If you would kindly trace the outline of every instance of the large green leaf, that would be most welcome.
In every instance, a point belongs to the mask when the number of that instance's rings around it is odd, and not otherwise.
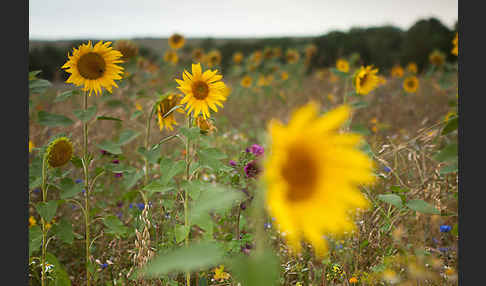
[[[181,173],[185,170],[185,163],[183,160],[175,161],[175,162],[168,158],[163,158],[160,162],[160,171],[161,175],[160,182],[163,185],[167,185],[172,178],[177,175]]]
[[[440,214],[440,211],[430,204],[422,200],[418,199],[416,200],[411,200],[407,202],[406,206],[413,210],[423,213],[428,214]]]
[[[97,109],[96,106],[92,106],[85,110],[81,109],[73,110],[74,115],[84,123],[85,123],[92,119],[96,113]]]
[[[262,286],[278,285],[279,269],[279,258],[270,250],[266,250],[258,256],[254,254],[250,256],[240,255],[230,260],[231,267],[235,280],[241,283],[241,285]]]
[[[45,92],[52,84],[47,80],[43,79],[35,79],[31,81],[29,81],[29,87],[30,93],[35,94],[41,94]]]
[[[143,173],[141,172],[130,172],[132,173],[127,173],[127,174],[123,176],[123,181],[122,183],[125,189],[130,189],[143,177]]]
[[[458,117],[454,117],[448,121],[446,125],[442,130],[441,134],[444,135],[448,134],[456,130],[457,130],[458,126]]]
[[[29,228],[29,256],[30,256],[41,247],[42,241],[42,231],[40,227],[41,226],[36,225]]]
[[[129,229],[129,228],[123,225],[123,223],[115,216],[111,215],[106,217],[103,220],[103,222],[108,229],[106,232],[107,233],[115,235],[124,237],[127,233]]]
[[[177,225],[175,228],[175,234],[176,242],[178,243],[184,240],[188,235],[190,230],[190,226],[181,225]]]
[[[45,111],[42,110],[38,112],[38,122],[40,125],[52,127],[59,126],[68,126],[74,123],[74,121],[67,117],[63,115],[49,113]]]
[[[134,131],[129,129],[128,129],[121,132],[118,142],[116,144],[123,145],[127,144],[136,138],[142,133]]]
[[[109,140],[105,140],[99,144],[97,144],[97,147],[106,151],[113,154],[122,154],[122,151],[120,145],[116,143]]]
[[[66,271],[62,265],[52,253],[47,252],[46,255],[46,260],[48,263],[53,265],[53,275],[52,275],[54,279],[53,283],[49,283],[49,285],[58,286],[71,286],[71,282],[68,275]]]
[[[181,127],[179,130],[182,135],[192,141],[199,137],[200,133],[200,132],[199,128],[195,127],[188,128],[184,127]]]
[[[141,275],[147,277],[160,277],[171,272],[183,272],[199,270],[202,268],[208,268],[222,262],[224,258],[224,251],[219,245],[213,242],[196,242],[187,247],[182,247],[167,253],[160,253],[145,266],[141,271],[137,272],[135,276]]]
[[[58,206],[58,202],[54,200],[53,201],[45,202],[40,202],[36,205],[36,209],[39,214],[46,222],[50,222],[55,215]]]
[[[216,171],[219,170],[231,170],[233,169],[220,161],[222,159],[228,158],[227,157],[227,156],[219,150],[215,148],[209,148],[205,149],[201,149],[197,151],[197,152],[199,159],[200,164],[208,167]]]
[[[82,192],[84,184],[76,184],[72,179],[68,178],[63,178],[60,185],[61,189],[61,193],[60,198],[63,199],[67,199],[73,197],[77,194],[81,192]]]
[[[64,218],[62,218],[60,222],[53,227],[53,230],[57,237],[62,241],[69,244],[72,244],[74,237],[73,228],[71,223],[68,219]]]
[[[378,198],[379,199],[385,202],[393,205],[397,207],[397,208],[401,208],[403,206],[401,197],[395,194],[381,194],[377,196]]]
[[[76,90],[69,90],[65,91],[56,96],[56,99],[55,97],[54,102],[61,102],[66,100],[71,97],[71,96],[80,93]]]
[[[155,180],[143,187],[143,190],[147,191],[150,195],[156,192],[163,193],[165,193],[175,188],[171,186],[167,186],[167,184],[163,183],[159,180]]]
[[[438,152],[434,157],[435,160],[441,162],[446,162],[457,161],[458,157],[458,148],[457,150],[458,144],[456,143],[451,143]]]
[[[207,184],[207,188],[202,191],[197,201],[193,202],[193,206],[190,208],[191,210],[190,214],[191,220],[196,219],[205,214],[211,211],[221,212],[228,209],[244,198],[244,194],[229,188],[217,185]]]

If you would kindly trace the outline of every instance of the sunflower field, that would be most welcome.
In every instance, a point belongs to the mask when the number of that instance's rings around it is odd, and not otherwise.
[[[381,69],[355,51],[341,56],[328,67],[314,68],[313,63],[324,56],[318,46],[312,43],[292,46],[268,45],[254,51],[238,50],[229,55],[214,47],[199,46],[188,48],[185,35],[175,34],[168,39],[167,48],[148,58],[140,52],[143,47],[131,40],[87,41],[71,47],[59,69],[66,79],[48,81],[41,70],[29,71],[29,232],[29,258],[28,273],[30,285],[229,285],[235,286],[276,285],[458,285],[458,242],[458,34],[448,40],[454,48],[448,51],[438,48],[429,54],[426,64],[412,61],[396,63],[389,69]]]

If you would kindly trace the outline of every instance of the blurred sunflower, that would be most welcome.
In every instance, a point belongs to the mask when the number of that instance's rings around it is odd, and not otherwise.
[[[185,39],[182,35],[175,33],[168,39],[169,46],[173,49],[176,50],[183,47],[185,43]]]
[[[212,124],[211,119],[208,118],[206,119],[201,116],[198,116],[195,123],[197,125],[203,135],[204,134],[212,133],[215,131],[217,131],[217,128]]]
[[[429,56],[429,61],[431,64],[436,66],[439,67],[443,65],[445,61],[445,54],[438,50],[434,50]]]
[[[200,63],[196,64],[192,64],[192,74],[184,70],[183,75],[183,80],[175,79],[179,85],[177,88],[183,92],[185,96],[180,103],[182,104],[186,104],[185,108],[189,115],[193,111],[193,117],[197,117],[200,113],[205,118],[210,117],[209,107],[216,112],[218,111],[216,105],[223,107],[222,102],[226,100],[225,94],[226,90],[226,85],[221,80],[223,75],[218,75],[218,70],[208,70],[203,73]]]
[[[318,117],[319,106],[312,102],[294,111],[287,127],[274,119],[269,126],[271,155],[265,160],[263,179],[268,187],[265,203],[270,215],[276,219],[280,231],[286,233],[287,244],[296,252],[301,251],[300,240],[303,238],[311,243],[319,256],[324,256],[327,252],[327,243],[322,235],[341,235],[356,228],[350,215],[359,208],[364,209],[370,204],[358,189],[358,184],[371,184],[375,179],[372,160],[357,148],[362,141],[362,135],[340,132],[339,128],[345,123],[351,112],[350,106],[341,106]]]
[[[289,76],[288,72],[284,71],[282,71],[280,75],[281,76],[281,80],[285,81],[286,80],[290,77]]]
[[[116,42],[115,41],[114,48],[122,53],[122,58],[120,58],[124,61],[127,61],[137,56],[138,54],[138,48],[136,44],[131,41],[127,40],[120,40]]]
[[[378,77],[379,80],[378,85],[380,86],[385,85],[387,81],[385,77],[380,75]]]
[[[178,125],[174,117],[174,112],[173,112],[167,116],[166,115],[172,108],[176,107],[179,103],[179,99],[180,95],[176,94],[171,94],[165,98],[158,103],[157,107],[158,123],[160,131],[162,131],[164,127],[168,130],[172,131],[173,129],[172,125]],[[182,109],[178,108],[179,109],[175,110],[181,113],[185,113]]]
[[[243,58],[243,54],[241,52],[237,52],[233,54],[233,62],[238,65],[239,64],[242,62]]]
[[[263,57],[265,60],[269,60],[273,58],[274,56],[274,50],[272,48],[266,47],[268,48],[265,48],[263,53]]]
[[[287,63],[292,64],[298,62],[300,56],[297,50],[293,49],[288,49],[286,53],[286,59]]]
[[[29,149],[29,153],[33,151],[31,150],[36,147],[35,146],[34,144],[30,139],[28,144],[29,146],[28,145]]]
[[[246,75],[242,78],[242,79],[240,83],[243,87],[247,88],[251,87],[252,83],[252,78],[250,76]]]
[[[404,90],[409,93],[415,93],[417,90],[419,86],[419,81],[417,77],[415,76],[409,76],[404,80],[403,85]]]
[[[417,74],[418,70],[418,67],[416,63],[414,62],[410,62],[407,66],[407,71],[414,74]]]
[[[199,62],[203,61],[204,57],[204,51],[202,49],[198,48],[197,48],[192,51],[192,57],[193,61],[198,62]]]
[[[404,71],[402,67],[400,65],[396,65],[392,67],[391,72],[391,76],[396,78],[400,78],[404,75]]]
[[[257,86],[266,86],[266,80],[265,75],[261,74],[260,74],[257,82]]]
[[[274,57],[276,58],[280,58],[282,55],[282,51],[280,47],[277,47],[273,48]]]
[[[347,73],[349,70],[349,62],[346,60],[341,58],[336,61],[336,67],[340,72]]]
[[[164,61],[169,63],[173,65],[177,64],[177,63],[179,60],[179,58],[176,52],[172,50],[169,50],[164,53]]]
[[[258,50],[254,52],[250,55],[250,61],[254,66],[258,66],[261,62],[263,58],[263,53],[259,50]]]
[[[373,69],[373,67],[371,66],[361,66],[360,70],[356,71],[355,75],[354,76],[354,84],[356,89],[356,93],[365,95],[377,87],[379,80],[378,76],[376,74],[378,73],[378,69]]]
[[[451,52],[453,55],[458,56],[458,34],[456,31],[456,34],[452,42],[453,44],[453,48]]]
[[[220,52],[217,50],[213,50],[209,52],[208,53],[206,56],[206,64],[210,67],[216,66],[220,64],[221,62],[222,57]]]
[[[61,67],[71,74],[65,83],[72,83],[77,86],[83,85],[82,91],[89,91],[89,96],[94,90],[96,95],[102,94],[102,87],[111,93],[113,86],[118,87],[114,80],[122,79],[121,74],[123,74],[123,68],[116,63],[122,63],[121,57],[123,56],[121,52],[110,47],[111,42],[104,43],[100,41],[93,47],[91,41],[86,44],[81,44],[78,49],[74,48],[72,55],[68,55],[69,60]]]

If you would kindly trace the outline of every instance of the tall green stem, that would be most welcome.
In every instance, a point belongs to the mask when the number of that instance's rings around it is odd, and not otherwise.
[[[42,218],[41,217],[42,229],[42,250],[41,277],[41,285],[43,286],[45,285],[46,267],[46,262],[47,234],[46,221]],[[46,157],[44,156],[42,163],[42,199],[43,203],[45,203],[47,199],[47,172]]]
[[[186,169],[186,179],[189,183],[190,177],[190,159],[189,154],[190,140],[187,136],[186,139],[185,153]],[[187,188],[185,189],[184,204],[185,228],[187,229],[189,227],[188,214],[188,192]],[[186,286],[190,286],[190,273],[189,270],[186,274]],[[188,232],[185,238],[185,246],[188,247],[189,241],[189,232]],[[191,119],[190,115],[188,115],[187,122],[187,127],[190,128],[191,126]]]
[[[150,131],[151,123],[151,119],[153,115],[155,107],[153,107],[147,119],[146,126],[145,146],[145,150],[148,151],[149,145]],[[149,174],[149,164],[148,160],[146,156],[144,156],[145,168],[145,180],[144,184],[146,185],[148,184]]]
[[[90,232],[89,227],[90,223],[89,204],[89,186],[88,163],[88,152],[87,148],[88,142],[88,126],[87,122],[83,124],[83,151],[82,158],[84,175],[85,197],[85,221],[86,237],[85,241],[86,261],[86,272],[87,286],[91,285],[90,284],[89,259],[90,237]],[[84,103],[83,107],[85,112],[87,111],[88,101],[88,94],[86,91],[84,94]]]

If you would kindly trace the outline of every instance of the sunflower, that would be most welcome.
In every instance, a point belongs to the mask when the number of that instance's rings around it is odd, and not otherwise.
[[[429,60],[431,64],[436,66],[438,67],[443,65],[445,61],[445,55],[441,52],[438,50],[434,50],[429,56]]]
[[[197,48],[192,51],[192,59],[196,62],[201,62],[204,58],[204,51],[202,49],[198,48]]]
[[[341,58],[336,61],[336,67],[340,72],[347,73],[349,70],[349,64],[347,60]]]
[[[274,56],[274,50],[272,48],[266,47],[268,48],[265,48],[263,53],[263,57],[265,60],[269,60],[273,58]]]
[[[172,50],[169,50],[165,52],[164,57],[164,61],[172,64],[173,65],[177,64],[179,58],[176,52]]]
[[[51,141],[46,150],[45,156],[49,165],[54,168],[59,167],[64,165],[71,160],[73,153],[73,147],[71,141],[66,137],[60,137]]]
[[[279,47],[275,47],[274,49],[273,47],[274,53],[274,57],[276,58],[280,58],[282,55],[282,49]]]
[[[281,75],[281,80],[285,81],[286,80],[290,77],[289,76],[288,72],[284,71],[282,73],[281,71],[280,77]]]
[[[242,79],[240,83],[243,87],[247,88],[251,87],[252,83],[252,78],[250,76],[246,75],[242,78]]]
[[[387,81],[385,77],[380,75],[378,77],[379,80],[378,85],[380,86],[385,85]]]
[[[404,71],[402,67],[400,65],[396,65],[392,67],[391,72],[391,76],[393,77],[400,78],[404,75]]]
[[[37,223],[36,219],[32,216],[30,216],[29,219],[29,227],[35,226]]]
[[[71,74],[66,81],[68,83],[72,83],[77,86],[84,85],[83,91],[89,91],[90,96],[93,90],[97,95],[102,93],[102,86],[111,93],[112,91],[112,87],[118,87],[114,80],[122,79],[123,68],[116,63],[122,63],[121,57],[123,56],[121,52],[110,47],[111,42],[104,43],[100,41],[93,47],[90,40],[87,44],[83,44],[78,47],[78,49],[74,48],[72,55],[68,55],[69,60],[61,67],[68,70],[65,71]]]
[[[407,71],[414,74],[417,74],[418,70],[418,67],[416,63],[414,62],[410,62],[407,66]]]
[[[216,112],[218,111],[216,105],[223,107],[222,102],[226,100],[225,94],[226,90],[226,85],[221,80],[223,75],[218,75],[218,70],[208,70],[203,73],[200,63],[197,64],[192,64],[192,75],[184,69],[183,76],[183,80],[176,79],[176,81],[179,85],[177,88],[183,92],[186,96],[181,100],[181,104],[187,103],[185,107],[188,113],[193,112],[193,116],[196,117],[201,113],[204,118],[210,117],[209,107]]]
[[[132,58],[133,58],[138,55],[138,48],[132,41],[126,40],[120,40],[116,42],[115,41],[114,48],[122,53],[122,59],[123,61],[127,61]]]
[[[34,144],[30,139],[28,143],[29,147],[28,145],[29,149],[29,153],[31,153],[32,149],[36,147],[35,146]]]
[[[161,132],[165,126],[166,130],[168,130],[172,131],[173,129],[172,125],[178,125],[174,117],[174,112],[173,112],[164,118],[164,114],[165,115],[173,108],[178,105],[179,101],[179,96],[181,95],[175,94],[171,94],[159,102],[157,106],[158,122],[160,130]],[[181,109],[177,109],[177,111],[184,113]]]
[[[198,116],[195,122],[196,126],[200,129],[200,133],[202,134],[206,134],[211,133],[218,130],[217,129],[213,124],[212,125],[211,119],[208,118],[206,119],[201,116]]]
[[[185,39],[182,35],[175,33],[168,39],[169,46],[173,49],[176,50],[183,47],[185,43]]]
[[[266,86],[267,84],[266,78],[265,75],[261,74],[260,74],[257,82],[257,86]]]
[[[415,76],[409,76],[404,80],[403,85],[404,90],[409,93],[415,93],[417,90],[419,86],[419,81],[417,77]]]
[[[367,94],[371,91],[376,88],[380,81],[378,76],[376,75],[378,71],[378,69],[373,69],[373,67],[371,66],[365,66],[367,67],[362,66],[355,74],[354,78],[354,82],[357,94],[361,94],[365,95]]]
[[[208,53],[206,57],[206,64],[210,67],[216,66],[220,64],[221,62],[221,57],[222,59],[221,53],[217,50],[213,50],[209,52]]]
[[[241,52],[237,52],[233,54],[233,62],[238,65],[239,64],[242,62],[243,58],[243,54]]]
[[[352,231],[355,227],[350,216],[357,208],[365,209],[370,204],[357,188],[358,184],[368,184],[373,182],[375,178],[372,171],[373,165],[372,160],[356,148],[362,141],[361,135],[339,132],[339,128],[347,121],[351,111],[349,106],[342,106],[335,109],[322,116],[318,116],[319,107],[316,102],[312,102],[294,112],[287,127],[277,121],[271,121],[269,127],[271,155],[265,159],[263,178],[268,188],[266,194],[265,203],[270,215],[275,218],[280,231],[286,234],[287,244],[296,252],[300,252],[301,248],[299,242],[303,238],[310,242],[319,256],[325,255],[327,251],[327,244],[322,235],[334,234],[338,235]]]
[[[456,31],[456,34],[452,42],[453,44],[453,49],[451,51],[452,54],[456,56],[458,56],[458,34]]]
[[[287,63],[292,64],[298,62],[300,56],[297,50],[293,49],[288,49],[286,53],[286,59]]]

